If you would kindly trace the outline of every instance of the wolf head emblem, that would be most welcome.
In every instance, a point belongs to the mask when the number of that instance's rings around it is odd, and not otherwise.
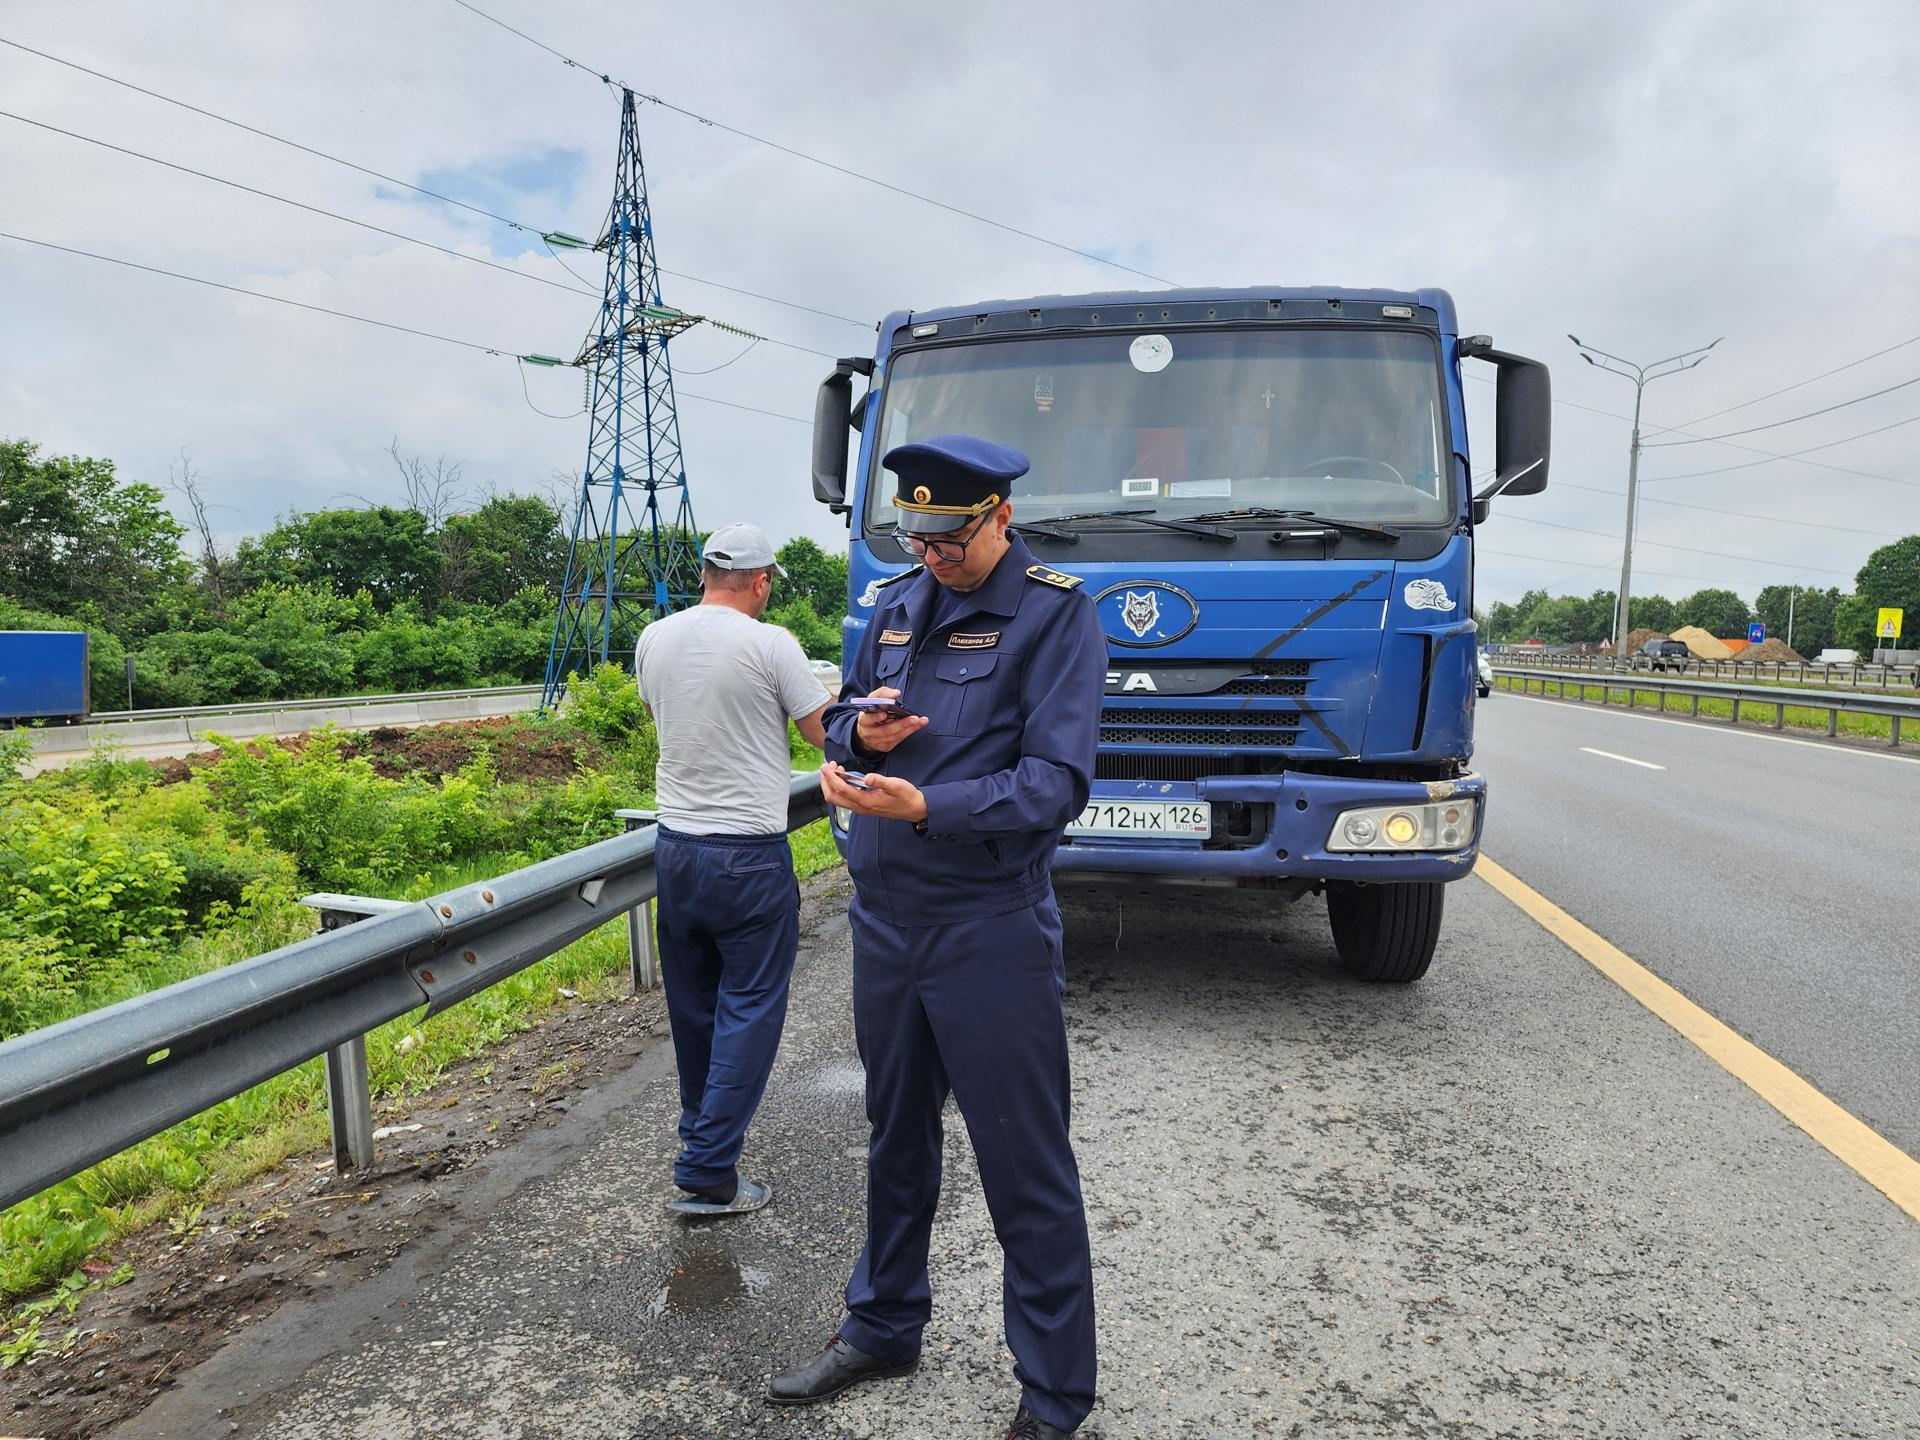
[[[1141,592],[1129,590],[1125,594],[1121,614],[1122,621],[1136,638],[1143,638],[1157,624],[1159,617],[1159,605],[1157,592],[1152,590]]]

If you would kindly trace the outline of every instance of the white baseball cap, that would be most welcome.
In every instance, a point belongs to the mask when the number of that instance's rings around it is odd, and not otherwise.
[[[787,573],[777,562],[774,548],[766,534],[758,526],[743,522],[722,526],[710,535],[703,550],[703,562],[724,570],[745,570],[772,567],[785,579]]]

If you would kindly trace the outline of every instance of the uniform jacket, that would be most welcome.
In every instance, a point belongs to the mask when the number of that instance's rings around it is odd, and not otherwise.
[[[1090,792],[1108,651],[1092,602],[1073,579],[1036,562],[1016,532],[1005,555],[952,621],[937,631],[929,627],[941,586],[923,569],[881,588],[864,636],[849,666],[840,702],[886,685],[901,690],[905,705],[931,722],[882,758],[853,749],[857,711],[839,702],[825,716],[827,757],[850,767],[903,777],[924,791],[928,808],[926,837],[909,822],[852,816],[848,867],[866,905],[894,925],[932,925],[1004,913],[1036,903],[1049,892],[1052,858],[1064,828],[1083,808]]]

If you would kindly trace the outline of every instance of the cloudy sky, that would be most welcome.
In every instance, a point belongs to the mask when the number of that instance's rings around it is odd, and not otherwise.
[[[1558,399],[1552,487],[1500,506],[1483,536],[1479,599],[1615,584],[1632,386],[1580,364],[1565,333],[1643,360],[1726,337],[1703,367],[1648,388],[1648,421],[1705,436],[1769,425],[1920,377],[1920,13],[1910,0],[1792,4],[1723,0],[1652,4],[994,3],[944,7],[476,0],[483,10],[673,106],[1180,284],[1337,284],[1450,289],[1465,329],[1552,363]],[[10,47],[0,45],[0,109],[443,246],[506,273],[0,116],[0,230],[469,341],[466,349],[0,239],[0,433],[115,460],[125,475],[161,484],[186,446],[230,535],[350,496],[399,499],[388,447],[461,461],[470,488],[536,489],[581,464],[586,436],[581,404],[580,373],[519,368],[512,353],[573,354],[595,311],[596,255],[568,256],[576,278],[524,233]],[[827,354],[871,351],[871,323],[891,308],[1154,283],[830,170],[655,104],[640,116],[667,300],[803,349],[696,332],[674,343],[688,471],[703,525],[741,517],[842,545],[845,532],[809,498],[806,423]],[[0,2],[0,36],[541,229],[595,236],[605,217],[619,117],[612,90],[448,0],[266,6],[231,0]],[[1841,584],[1881,539],[1920,526],[1919,416],[1919,385],[1721,442],[1648,450],[1636,590]],[[1469,385],[1481,465],[1491,463],[1489,387]],[[1757,404],[1744,403],[1905,341],[1912,344]],[[860,323],[718,289],[715,282]]]

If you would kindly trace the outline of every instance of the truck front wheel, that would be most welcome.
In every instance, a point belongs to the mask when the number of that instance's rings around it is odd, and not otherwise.
[[[1347,971],[1365,981],[1404,984],[1417,980],[1428,971],[1440,930],[1444,906],[1444,885],[1437,882],[1370,884],[1331,882],[1325,891],[1335,946]]]

